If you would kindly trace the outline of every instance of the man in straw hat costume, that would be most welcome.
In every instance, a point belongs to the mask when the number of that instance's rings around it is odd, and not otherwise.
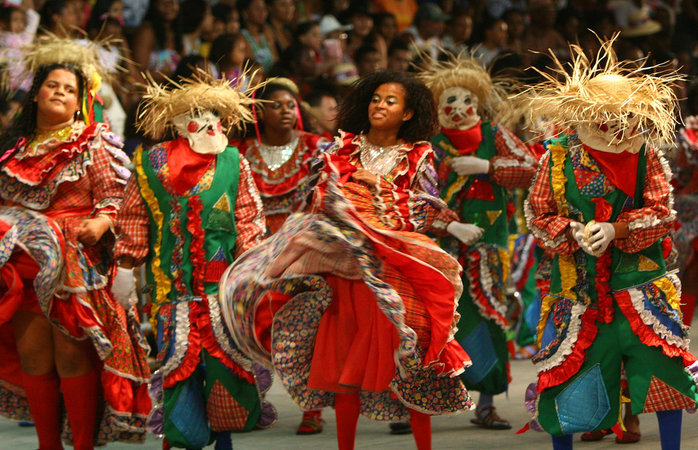
[[[437,168],[442,197],[449,207],[458,214],[461,221],[484,230],[481,236],[473,234],[472,239],[463,239],[454,234],[439,240],[441,247],[456,257],[464,268],[462,276],[464,287],[458,308],[461,318],[455,337],[472,358],[473,365],[461,375],[469,391],[480,391],[480,398],[473,423],[488,429],[510,429],[509,422],[499,417],[493,405],[493,396],[506,391],[509,381],[506,306],[506,287],[509,264],[508,244],[509,236],[507,207],[508,203],[508,189],[528,186],[535,172],[536,159],[529,149],[512,133],[501,125],[481,118],[481,114],[487,116],[496,115],[495,107],[507,102],[502,86],[495,85],[489,75],[473,57],[461,55],[435,65],[421,76],[434,95],[442,132],[432,139],[437,155]]]
[[[32,86],[19,115],[0,139],[0,361],[0,413],[14,419],[34,421],[40,449],[61,449],[63,440],[82,450],[111,441],[144,441],[145,421],[150,408],[147,385],[150,375],[136,311],[127,301],[123,309],[109,292],[115,263],[112,257],[113,225],[121,204],[125,180],[130,174],[124,166],[128,161],[119,141],[104,123],[90,119],[91,103],[101,78],[108,75],[99,61],[96,43],[77,43],[51,35],[41,38],[27,49],[25,65]]]
[[[116,247],[119,269],[118,280],[124,279],[120,295],[125,297],[133,288],[132,267],[144,262],[152,299],[151,320],[157,334],[159,357],[163,364],[151,381],[155,406],[150,425],[154,432],[165,435],[165,447],[201,448],[216,440],[216,449],[231,448],[230,432],[269,426],[275,419],[275,410],[262,399],[271,381],[269,372],[254,364],[237,350],[221,320],[217,297],[219,280],[226,267],[238,256],[261,241],[265,231],[262,203],[247,162],[228,142],[223,127],[238,127],[251,119],[250,105],[253,101],[223,80],[214,81],[206,74],[198,74],[169,89],[150,83],[137,124],[151,139],[159,141],[173,131],[176,137],[153,146],[146,151],[138,149],[134,158],[136,173],[127,186],[119,226],[121,234]]]
[[[668,164],[654,147],[673,138],[676,99],[672,87],[677,75],[653,76],[639,69],[629,69],[617,61],[610,41],[603,42],[595,64],[588,61],[580,47],[572,46],[573,62],[569,73],[556,58],[557,71],[535,88],[537,108],[569,131],[549,141],[526,205],[527,224],[543,246],[554,254],[550,293],[544,298],[536,336],[541,349],[534,359],[538,369],[538,382],[527,391],[527,402],[536,419],[528,425],[552,433],[554,448],[572,448],[572,433],[612,428],[619,419],[621,402],[621,370],[624,366],[629,386],[629,399],[633,413],[657,412],[662,448],[680,448],[682,409],[695,408],[698,397],[694,375],[698,370],[695,357],[688,350],[687,328],[682,323],[679,307],[681,285],[675,274],[667,272],[665,260],[671,245],[667,238],[675,219]]]

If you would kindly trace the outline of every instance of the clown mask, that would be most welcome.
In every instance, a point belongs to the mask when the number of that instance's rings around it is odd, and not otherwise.
[[[576,127],[579,139],[586,145],[596,150],[613,153],[620,153],[626,151],[633,153],[637,153],[640,149],[644,141],[640,127],[639,117],[629,117],[624,127],[620,120],[611,120],[599,122],[587,123],[581,123]]]
[[[178,135],[187,139],[192,150],[201,154],[218,154],[224,151],[228,143],[227,137],[223,134],[220,119],[217,114],[209,110],[194,110],[181,114],[173,119],[173,124]]]
[[[450,87],[442,92],[438,100],[438,115],[440,124],[443,128],[463,130],[471,128],[481,120],[477,110],[479,102],[478,98],[470,91],[462,87]]]

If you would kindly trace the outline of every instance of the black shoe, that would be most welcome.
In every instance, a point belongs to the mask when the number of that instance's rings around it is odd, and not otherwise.
[[[412,432],[411,424],[408,422],[393,422],[389,424],[390,430],[390,434],[395,435],[411,434]]]

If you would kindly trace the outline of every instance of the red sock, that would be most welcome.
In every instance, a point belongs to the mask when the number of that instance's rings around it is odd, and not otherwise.
[[[683,317],[683,321],[686,326],[690,326],[693,318],[694,312],[696,305],[696,295],[690,295],[682,292],[681,297],[681,302],[680,307]]]
[[[61,389],[63,393],[64,403],[73,434],[73,443],[75,450],[92,450],[94,446],[94,440],[98,401],[97,397],[99,392],[99,383],[97,372],[93,370],[88,373],[81,376],[66,378],[61,378]]]
[[[335,393],[335,406],[337,433],[338,450],[353,450],[354,448],[357,425],[360,409],[360,399],[358,393],[346,394],[341,394]]]
[[[40,450],[55,450],[62,449],[61,436],[61,429],[59,413],[59,391],[58,378],[54,371],[48,374],[39,376],[35,376],[23,373],[23,382],[39,442],[39,446]]]
[[[431,416],[409,408],[410,418],[410,422],[416,444],[418,450],[431,450],[432,437],[431,432]]]

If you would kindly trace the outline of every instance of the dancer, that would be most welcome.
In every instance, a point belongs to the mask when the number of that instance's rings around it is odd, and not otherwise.
[[[129,160],[120,150],[121,144],[104,123],[88,122],[87,98],[94,96],[98,86],[97,80],[108,75],[99,61],[96,45],[54,37],[39,39],[26,53],[25,68],[32,70],[33,80],[21,112],[0,140],[0,193],[1,275],[0,341],[2,413],[14,419],[34,421],[40,449],[62,449],[62,439],[77,449],[89,449],[110,441],[143,441],[145,437],[145,419],[151,407],[146,385],[150,375],[136,311],[127,302],[124,309],[110,294],[109,287],[114,266],[111,256],[114,236],[112,230],[121,204],[124,180],[130,173],[123,167]],[[63,409],[68,421],[60,417]]]
[[[541,245],[554,254],[549,293],[543,300],[537,338],[542,350],[533,358],[539,371],[536,389],[530,388],[528,394],[540,393],[536,402],[529,394],[529,404],[536,413],[537,424],[553,436],[553,448],[572,448],[572,433],[612,428],[618,420],[621,407],[621,366],[627,376],[632,413],[657,412],[662,449],[674,449],[680,446],[682,409],[695,407],[698,398],[694,376],[698,369],[695,358],[688,350],[687,330],[682,323],[679,307],[680,282],[675,275],[666,271],[665,259],[671,246],[667,237],[675,219],[667,162],[653,146],[673,139],[676,100],[672,85],[677,75],[652,76],[642,69],[630,69],[617,62],[611,40],[603,42],[595,63],[591,64],[579,46],[571,46],[573,61],[571,73],[555,58],[556,73],[546,76],[547,81],[535,88],[538,107],[563,128],[571,130],[549,141],[526,206],[529,226]]]
[[[255,126],[256,136],[248,138],[237,145],[240,151],[249,162],[253,177],[261,195],[268,233],[273,234],[278,230],[289,215],[302,209],[306,202],[312,186],[309,180],[311,160],[316,156],[321,144],[330,144],[327,140],[316,135],[304,132],[298,99],[298,88],[291,80],[284,78],[273,78],[255,92],[255,99],[270,102],[260,104],[259,109],[255,108],[257,119]],[[315,434],[323,431],[323,423],[320,410],[305,411],[296,434]]]
[[[284,78],[273,78],[255,92],[255,98],[263,102],[254,110],[257,117],[255,125],[256,136],[234,143],[249,162],[253,176],[262,198],[267,227],[270,234],[275,233],[290,214],[299,210],[305,202],[312,186],[308,181],[310,161],[316,156],[321,146],[331,144],[328,140],[303,131],[297,87],[291,80]]]
[[[127,186],[119,219],[120,235],[115,252],[119,262],[117,281],[122,281],[122,297],[133,289],[132,267],[145,262],[147,281],[152,291],[151,321],[158,334],[158,358],[164,363],[151,380],[156,410],[150,425],[154,432],[166,436],[165,447],[201,448],[216,440],[216,449],[232,449],[231,432],[270,426],[276,418],[273,407],[261,399],[271,381],[269,372],[253,363],[235,348],[221,321],[217,297],[219,280],[226,267],[239,255],[260,242],[265,232],[262,205],[247,162],[229,143],[222,126],[239,126],[252,118],[248,107],[252,101],[245,94],[230,87],[225,80],[213,81],[207,74],[199,73],[169,89],[150,83],[138,124],[145,134],[157,142],[173,130],[178,138],[154,145],[148,151],[138,150],[134,158],[136,173]]]
[[[436,127],[436,113],[429,91],[420,82],[405,74],[378,72],[357,83],[340,109],[340,127],[344,130],[333,148],[322,154],[310,213],[291,215],[276,234],[241,257],[226,272],[221,281],[223,312],[229,329],[245,353],[274,366],[293,399],[305,410],[335,405],[339,449],[353,449],[359,412],[375,420],[394,420],[410,417],[418,449],[431,448],[430,415],[467,410],[473,405],[458,376],[470,360],[452,337],[457,317],[455,309],[461,288],[458,264],[422,233],[432,225],[475,241],[482,231],[472,225],[458,223],[435,195],[431,145],[425,141]]]
[[[440,238],[442,248],[458,259],[463,267],[463,280],[464,288],[458,311],[462,318],[455,337],[472,359],[474,365],[461,375],[468,390],[480,392],[475,418],[470,421],[481,427],[491,429],[510,429],[510,423],[498,415],[493,403],[493,396],[506,391],[510,380],[508,346],[507,342],[506,293],[509,262],[508,189],[528,187],[535,172],[536,159],[530,150],[512,133],[501,125],[486,119],[496,115],[495,108],[506,102],[506,93],[495,84],[476,59],[463,55],[435,65],[420,75],[431,91],[437,104],[441,133],[431,140],[436,148],[437,169],[442,197],[451,210],[457,213],[462,221],[472,223],[484,229],[483,237],[469,245],[451,237]]]

